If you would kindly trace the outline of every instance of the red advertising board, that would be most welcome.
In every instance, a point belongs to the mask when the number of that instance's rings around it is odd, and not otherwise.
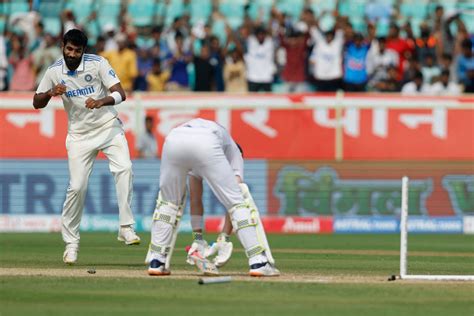
[[[142,126],[146,114],[155,117],[155,131],[160,147],[168,132],[174,127],[194,117],[200,117],[215,120],[230,130],[233,137],[244,148],[246,158],[321,160],[336,159],[336,149],[341,148],[342,159],[363,160],[474,160],[474,106],[474,97],[454,98],[431,98],[381,97],[368,94],[363,97],[350,95],[338,100],[335,96],[315,95],[282,95],[237,96],[213,95],[205,97],[191,95],[130,98],[126,106],[119,108],[121,118],[124,123],[132,155],[136,157],[135,144],[137,126]],[[64,145],[67,129],[67,117],[63,109],[57,107],[38,110],[31,110],[31,97],[10,95],[0,101],[0,158],[66,158]],[[345,107],[337,118],[334,104],[341,104]],[[337,125],[342,130],[342,137],[338,139],[336,131]],[[177,109],[170,106],[176,103]]]
[[[263,217],[262,222],[266,232],[271,233],[298,234],[304,233],[307,234],[324,234],[333,232],[333,221],[332,217],[300,217],[288,216],[286,217]],[[205,221],[205,231],[211,233],[221,233],[224,222],[224,216],[221,217],[208,217]]]

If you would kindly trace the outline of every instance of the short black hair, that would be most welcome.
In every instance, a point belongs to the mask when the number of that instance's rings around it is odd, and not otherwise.
[[[254,33],[255,35],[262,34],[266,35],[267,33],[266,29],[262,26],[257,26],[254,31]]]
[[[68,32],[64,34],[63,39],[63,44],[66,45],[67,43],[71,43],[76,46],[85,47],[87,47],[88,39],[85,33],[78,29],[72,29],[68,31]]]
[[[152,27],[151,32],[154,33],[162,33],[163,29],[164,28],[160,25],[156,25]]]
[[[147,117],[146,115],[145,121],[153,121],[153,119],[154,121],[153,116],[149,115]]]
[[[423,75],[421,71],[416,71],[414,75],[414,79],[423,79]]]
[[[447,59],[451,61],[452,61],[453,57],[451,54],[447,53],[443,53],[442,55],[442,59]]]
[[[363,35],[359,32],[356,32],[354,35],[353,39],[356,40],[360,40],[360,41],[364,40],[364,39]]]
[[[181,31],[177,31],[175,34],[174,38],[175,40],[179,39],[184,40],[184,35]]]

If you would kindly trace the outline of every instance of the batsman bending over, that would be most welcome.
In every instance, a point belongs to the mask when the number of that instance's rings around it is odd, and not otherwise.
[[[215,243],[214,242],[210,248],[207,242],[203,237],[203,218],[204,210],[202,201],[203,189],[203,179],[191,171],[189,174],[190,207],[193,242],[189,251],[187,261],[189,264],[194,265],[194,260],[190,257],[196,250],[201,257],[207,258],[211,256],[216,255],[213,261],[217,268],[224,266],[230,259],[233,249],[233,245],[230,241],[230,236],[232,233],[233,227],[228,213],[226,213],[225,220],[222,230]],[[231,166],[236,180],[239,185],[243,182],[244,165],[242,148],[236,143],[237,146],[229,146],[226,158]]]
[[[278,276],[279,272],[274,265],[263,228],[256,209],[246,200],[242,191],[234,177],[234,173],[227,157],[239,150],[227,131],[221,126],[214,122],[202,119],[194,119],[172,130],[166,138],[162,152],[162,160],[160,170],[160,192],[153,218],[151,231],[150,262],[148,273],[152,275],[170,275],[169,263],[175,240],[173,236],[181,215],[186,188],[186,180],[188,172],[192,171],[196,175],[206,180],[215,195],[228,211],[232,224],[249,260],[250,276]]]

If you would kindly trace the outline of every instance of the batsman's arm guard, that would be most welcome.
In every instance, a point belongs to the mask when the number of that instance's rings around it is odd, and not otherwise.
[[[246,202],[249,206],[251,210],[251,217],[256,223],[257,236],[261,245],[265,248],[265,254],[270,264],[274,265],[275,261],[272,255],[268,241],[266,235],[259,213],[258,209],[248,187],[245,183],[240,183],[239,185],[243,194],[244,198]],[[235,225],[233,229],[238,229]]]

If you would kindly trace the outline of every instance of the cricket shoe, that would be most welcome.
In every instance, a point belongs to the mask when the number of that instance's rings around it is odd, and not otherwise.
[[[253,277],[267,277],[278,276],[280,275],[280,271],[275,267],[268,262],[263,262],[265,263],[259,263],[251,265],[250,268],[249,275]]]
[[[74,264],[77,262],[78,252],[78,245],[76,244],[67,244],[63,256],[63,262],[70,265]]]
[[[171,273],[169,269],[168,271],[165,267],[165,264],[156,259],[152,259],[149,265],[148,270],[148,274],[151,276],[163,276],[170,275]]]
[[[132,226],[121,226],[118,235],[117,240],[123,242],[127,245],[136,245],[140,244],[140,239],[133,229]]]

